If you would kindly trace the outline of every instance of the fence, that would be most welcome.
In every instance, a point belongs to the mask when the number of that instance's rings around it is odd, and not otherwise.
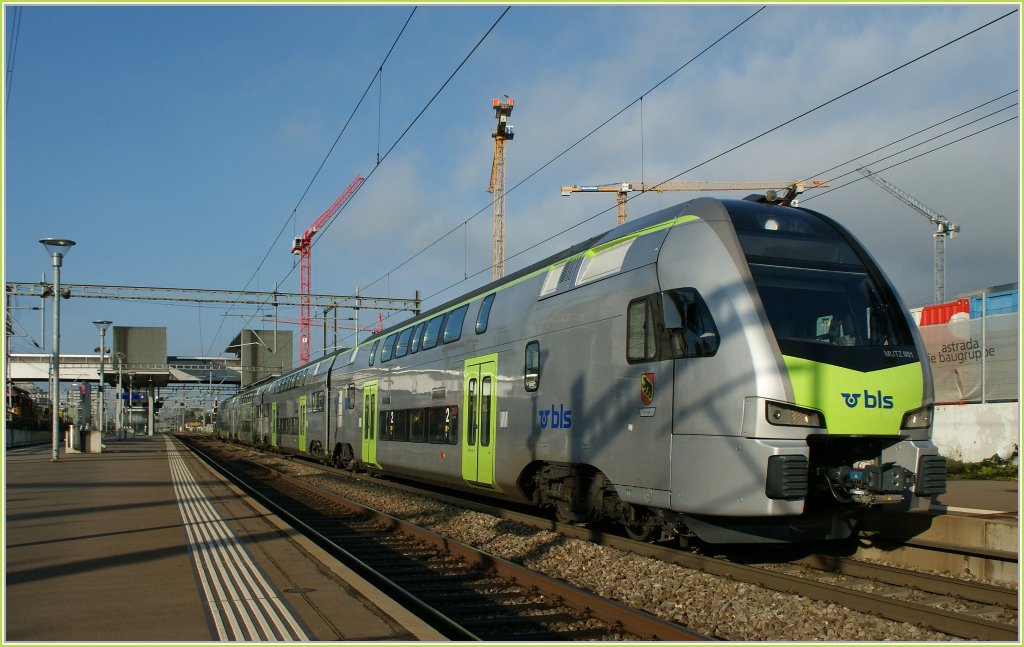
[[[993,302],[992,298],[974,298],[932,307],[943,310],[937,321],[929,318],[928,307],[922,315],[920,330],[929,355],[935,384],[936,403],[973,403],[1017,401],[1019,393],[1019,316],[1016,306],[1016,291],[1014,291],[1012,307],[1002,308],[985,307]]]

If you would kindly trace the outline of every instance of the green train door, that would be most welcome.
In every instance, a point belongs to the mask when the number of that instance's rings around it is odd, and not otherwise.
[[[278,415],[277,416],[278,405],[275,401],[271,406],[270,433],[270,443],[272,447],[278,447],[277,437]]]
[[[378,414],[378,381],[364,383],[363,392],[364,400],[363,409],[361,456],[362,462],[375,467],[379,467],[376,456],[376,445],[377,439],[376,430]]]
[[[464,385],[462,447],[462,476],[465,481],[474,486],[497,490],[494,474],[497,421],[497,354],[465,360]]]
[[[306,441],[307,423],[307,397],[302,395],[299,399],[298,438],[298,449],[303,452],[307,451]]]

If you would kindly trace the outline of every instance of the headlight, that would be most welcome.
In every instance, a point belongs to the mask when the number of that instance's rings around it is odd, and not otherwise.
[[[824,427],[824,419],[821,412],[792,405],[779,403],[771,401],[766,401],[766,417],[768,422],[773,425],[785,426]]]
[[[934,409],[933,405],[929,405],[907,412],[903,417],[900,430],[926,429],[930,427],[933,421]]]

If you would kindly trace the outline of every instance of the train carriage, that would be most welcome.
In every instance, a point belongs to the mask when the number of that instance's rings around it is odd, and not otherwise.
[[[337,462],[552,508],[560,519],[577,522],[612,520],[639,538],[666,532],[693,533],[711,542],[786,541],[849,536],[857,512],[876,504],[906,510],[945,490],[945,463],[930,440],[933,400],[930,372],[914,325],[878,266],[848,232],[822,214],[751,200],[698,199],[630,222],[375,336],[355,349],[333,355],[273,381],[262,397],[276,407],[279,445]],[[244,392],[224,405],[229,411],[246,408]]]

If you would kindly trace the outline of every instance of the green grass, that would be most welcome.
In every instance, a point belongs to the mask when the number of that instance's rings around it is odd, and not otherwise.
[[[995,458],[979,462],[967,463],[951,459],[947,461],[947,475],[950,480],[983,480],[1018,481],[1018,465]]]

